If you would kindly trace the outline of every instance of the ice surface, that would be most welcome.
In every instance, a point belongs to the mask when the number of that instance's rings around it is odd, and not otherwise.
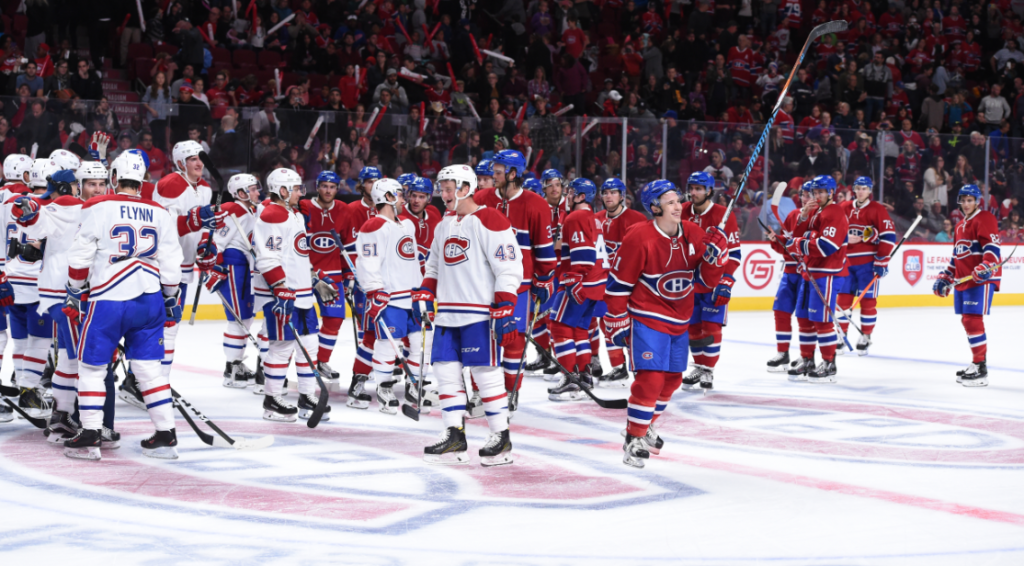
[[[882,309],[870,357],[840,356],[837,385],[795,384],[763,368],[775,350],[771,312],[739,312],[731,314],[712,395],[678,392],[659,424],[666,447],[640,471],[621,464],[624,411],[603,411],[591,403],[549,403],[543,380],[526,379],[519,413],[512,424],[515,465],[483,469],[476,455],[488,432],[482,420],[469,421],[471,466],[430,466],[421,461],[422,447],[435,441],[442,427],[437,411],[417,423],[403,417],[346,408],[344,395],[332,394],[332,417],[317,428],[263,421],[259,395],[221,387],[223,322],[198,323],[179,332],[172,385],[232,436],[275,435],[276,443],[266,450],[246,451],[206,447],[179,417],[180,460],[158,461],[143,457],[138,442],[153,429],[145,414],[118,401],[117,427],[123,434],[121,450],[104,450],[102,463],[69,460],[22,419],[0,426],[0,562],[23,565],[41,560],[113,564],[552,564],[1024,564],[1024,360],[1018,327],[1024,308],[996,307],[987,319],[990,387],[969,389],[956,385],[954,372],[971,360],[961,323],[950,309]],[[347,321],[331,365],[342,370],[346,389],[354,346]],[[605,397],[627,396],[628,390],[598,390]],[[2,375],[11,373],[9,351]]]

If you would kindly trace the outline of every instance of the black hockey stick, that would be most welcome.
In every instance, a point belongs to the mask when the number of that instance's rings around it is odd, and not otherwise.
[[[20,391],[17,387],[0,384],[0,396],[9,397],[17,397],[20,395]]]
[[[422,392],[423,386],[421,382],[417,380],[409,367],[406,359],[402,350],[392,336],[387,326],[382,324],[378,327],[384,331],[385,336],[392,346],[396,354],[396,361],[410,380],[420,389],[417,409],[413,410],[408,404],[402,405],[402,411],[405,415],[418,421],[419,419],[419,409],[422,405]],[[425,327],[421,325],[421,330],[425,333]],[[423,352],[421,345],[421,358]]]
[[[314,376],[321,391],[316,405],[307,422],[308,428],[315,428],[319,423],[327,407],[329,395],[329,391],[320,374],[316,365],[299,339],[299,334],[292,321],[289,318],[288,325],[292,331],[294,338],[296,344],[306,360]]]
[[[201,151],[198,156],[211,175],[218,184],[218,192],[216,200],[216,210],[219,212],[225,187],[221,174],[208,155],[205,151]],[[198,281],[189,321],[189,325],[193,325],[196,318],[201,292],[205,278],[205,273],[201,272]],[[211,229],[208,233],[208,238],[212,243],[214,231]]]
[[[549,363],[556,365],[562,374],[579,387],[589,397],[602,408],[611,409],[626,409],[629,402],[625,399],[619,399],[605,400],[597,397],[570,372],[558,362],[557,358],[555,357],[545,349],[541,348],[528,333],[525,338],[536,347]]]
[[[171,388],[174,405],[199,437],[205,444],[218,447],[230,447],[237,450],[258,449],[269,447],[274,443],[274,436],[267,436],[254,440],[243,438],[233,439],[222,430],[199,410],[186,400],[175,390]],[[202,431],[188,413],[192,412],[196,419],[203,422],[220,436],[215,437]]]
[[[415,410],[407,403],[402,406],[402,411],[404,415],[416,421],[420,420],[420,414],[423,404],[423,396],[425,385],[424,367],[425,363],[426,331],[427,324],[425,311],[423,311],[421,321],[421,341],[420,366],[420,379],[414,381],[418,391],[417,405]]]
[[[518,367],[516,378],[510,396],[515,396],[515,403],[509,405],[514,405],[518,410],[518,390],[522,379],[525,363],[527,349],[524,347]],[[527,331],[528,335],[532,336],[534,326],[539,315],[540,301],[533,301],[534,307],[531,319],[528,324]],[[515,411],[510,411],[509,418],[511,418]]]
[[[356,314],[353,301],[352,301],[347,293],[345,293],[345,300],[351,313],[352,319],[352,327],[354,336],[354,340],[357,350],[359,344]],[[349,267],[353,274],[353,279],[355,275],[355,269],[344,250],[340,237],[336,231],[332,229],[330,232],[339,250],[341,256]]]
[[[48,426],[47,420],[43,418],[32,417],[16,404],[4,396],[3,400],[6,404],[37,428],[44,429]]]

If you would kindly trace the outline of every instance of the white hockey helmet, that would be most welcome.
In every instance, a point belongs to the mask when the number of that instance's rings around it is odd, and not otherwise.
[[[201,144],[193,140],[187,140],[176,143],[173,147],[172,152],[173,165],[175,170],[184,173],[185,169],[184,164],[187,159],[193,156],[198,156],[203,150]]]
[[[438,186],[443,181],[449,180],[455,181],[457,190],[462,188],[463,184],[469,184],[470,191],[467,197],[472,195],[475,191],[477,187],[477,176],[473,168],[464,164],[459,165],[452,165],[442,168],[438,174],[436,179]]]
[[[93,179],[101,179],[105,181],[109,181],[108,171],[104,165],[97,161],[87,161],[82,163],[76,172],[76,177],[80,183],[83,181]]]
[[[370,192],[372,201],[374,205],[387,204],[397,207],[398,201],[398,195],[403,191],[402,187],[397,180],[389,178],[383,178],[374,182]],[[390,202],[386,196],[390,194],[394,198]]]
[[[77,171],[82,162],[78,156],[67,150],[59,149],[52,152],[49,157],[51,160],[55,161],[62,170],[68,170]]]
[[[237,195],[238,191],[243,191],[248,193],[249,187],[255,185],[260,186],[259,180],[254,175],[243,173],[231,176],[227,184],[227,188],[232,197],[238,198]]]
[[[3,165],[3,176],[7,182],[15,182],[26,183],[25,174],[31,171],[33,161],[28,155],[20,154],[10,154],[5,159]]]
[[[295,186],[299,186],[302,191],[302,178],[296,171],[286,168],[278,168],[271,172],[267,178],[267,187],[270,194],[276,195],[283,200],[287,200],[287,197],[281,193],[281,189],[285,189],[290,192],[293,191]]]
[[[47,178],[57,171],[61,170],[60,166],[54,161],[48,158],[40,158],[33,161],[31,169],[30,180],[29,186],[33,189],[46,188],[48,183]]]
[[[109,178],[109,182],[112,187],[116,188],[120,181],[127,180],[141,183],[144,181],[147,170],[145,161],[140,154],[126,151],[116,158],[110,167]]]

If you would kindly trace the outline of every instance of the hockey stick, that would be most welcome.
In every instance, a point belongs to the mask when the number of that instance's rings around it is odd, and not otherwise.
[[[319,423],[326,409],[329,396],[329,391],[320,374],[315,363],[313,361],[299,339],[299,334],[293,323],[289,317],[288,324],[293,333],[294,340],[307,362],[314,376],[321,391],[316,405],[306,423],[309,428],[315,428]]]
[[[3,400],[6,404],[37,428],[44,429],[48,426],[47,420],[43,418],[32,417],[16,404],[4,396]]]
[[[409,367],[403,351],[398,345],[392,336],[388,328],[385,324],[376,324],[376,326],[383,330],[385,336],[390,343],[396,354],[396,360],[406,374],[414,383],[418,383],[413,373]],[[407,413],[406,412],[403,407],[403,413]],[[418,420],[418,412],[417,414],[417,418],[413,420]]]
[[[514,405],[518,410],[518,391],[522,379],[525,363],[527,349],[525,347],[522,353],[513,387],[510,394],[516,397]],[[529,322],[527,329],[527,335],[532,336],[533,329],[539,314],[540,306],[540,301],[533,301],[534,305],[533,314],[532,318]],[[511,419],[515,411],[510,411],[509,418]]]
[[[171,388],[174,405],[203,442],[208,445],[218,447],[229,447],[238,450],[249,450],[266,448],[272,445],[275,440],[273,436],[266,436],[253,440],[242,438],[234,439],[229,436],[199,410],[186,400],[175,390]],[[215,437],[204,432],[200,429],[189,414],[189,410],[199,421],[204,422],[219,435]]]
[[[226,298],[219,292],[213,293],[220,299],[223,305],[245,331],[246,338],[248,338],[257,349],[259,352],[260,346],[258,340],[253,337],[242,321],[238,314],[230,304],[228,303]]]
[[[20,391],[17,387],[0,384],[0,396],[9,397],[16,397],[20,395]]]
[[[1006,259],[995,265],[988,268],[983,272],[987,273],[992,272],[999,269],[1012,258],[1017,249],[1016,244],[1014,248],[1011,252]],[[956,280],[956,284],[960,284],[968,281],[972,279],[974,275],[969,275]]]
[[[358,332],[356,314],[354,306],[354,302],[346,292],[345,295],[345,300],[351,313],[352,321],[352,325],[354,337],[354,340],[357,350],[359,345]],[[339,250],[341,256],[345,261],[352,273],[353,273],[353,279],[355,275],[355,268],[350,259],[345,252],[340,237],[333,228],[330,232]]]
[[[848,319],[852,318],[853,311],[860,303],[874,284],[879,278],[876,274],[865,288],[846,311],[842,311],[847,318]],[[923,218],[920,214],[915,220],[908,229],[890,254],[890,259],[894,257],[899,249]]]
[[[221,174],[208,155],[205,151],[201,151],[198,156],[206,168],[217,183],[219,188],[216,201],[216,210],[219,211],[222,201],[225,186]],[[196,318],[201,292],[205,278],[205,273],[201,272],[199,278],[190,315],[189,325],[193,325]],[[212,243],[214,231],[211,229],[208,233],[208,238]]]
[[[797,75],[803,60],[811,44],[820,37],[829,34],[844,31],[848,28],[848,23],[842,19],[821,24],[812,29],[794,63],[789,76],[779,91],[777,101],[753,151],[742,175],[739,187],[736,194],[737,198],[741,194],[745,187],[750,173],[764,144],[768,137],[775,119],[786,97],[786,93]]]
[[[526,339],[536,347],[540,352],[542,356],[546,358],[548,362],[558,367],[561,373],[580,388],[589,397],[597,404],[601,407],[607,409],[625,409],[629,406],[627,399],[619,399],[605,400],[597,397],[562,365],[558,361],[552,354],[538,345],[531,335],[527,334]]]
[[[421,318],[421,341],[420,368],[420,379],[415,381],[418,392],[417,399],[417,407],[415,411],[407,403],[402,406],[402,411],[405,416],[414,420],[418,421],[420,416],[420,412],[422,408],[423,396],[425,385],[424,369],[425,365],[426,329],[427,327],[426,320]],[[426,316],[425,312],[420,310],[424,317]]]

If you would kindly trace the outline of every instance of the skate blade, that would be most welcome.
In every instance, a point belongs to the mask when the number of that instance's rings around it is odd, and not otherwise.
[[[628,466],[638,469],[643,469],[645,466],[645,461],[642,459],[632,457],[626,454],[623,459],[623,463]]]
[[[73,437],[71,436],[65,436],[64,434],[56,432],[52,432],[46,439],[47,443],[57,446],[63,446],[63,442]]]
[[[167,459],[169,460],[178,459],[178,454],[176,448],[171,446],[164,446],[166,447],[152,448],[142,448],[143,455],[149,457],[159,459]]]
[[[243,389],[248,387],[249,383],[248,380],[241,381],[230,378],[224,378],[223,382],[223,386],[229,388]]]
[[[620,389],[624,388],[628,386],[628,379],[622,379],[624,380],[604,381],[598,381],[598,387],[609,389]]]
[[[129,393],[119,391],[118,398],[127,404],[138,409],[146,410],[144,403],[143,403]]]
[[[437,455],[424,455],[424,461],[430,464],[443,465],[462,465],[467,464],[471,461],[468,453],[463,451],[464,452],[453,452]]]
[[[821,384],[836,383],[836,376],[827,376],[823,377],[808,377],[806,382],[811,383]]]
[[[868,354],[868,350],[866,349],[862,350],[858,350],[856,351],[858,356],[867,356]]]
[[[549,382],[558,382],[561,378],[560,372],[555,374],[542,374],[544,381]]]
[[[116,449],[120,448],[120,441],[101,441],[101,447],[104,449]]]
[[[684,382],[680,387],[684,390],[690,390],[699,387],[699,382],[697,383],[689,384]]]
[[[264,389],[263,385],[256,384],[253,387],[252,393],[256,395],[265,395]]]
[[[351,398],[345,403],[348,407],[361,410],[365,410],[369,408],[370,402],[365,400],[355,399]]]
[[[805,375],[788,375],[788,381],[798,383],[804,383],[808,382],[808,377]]]
[[[513,458],[511,452],[504,452],[498,455],[486,457],[480,456],[480,462],[481,466],[486,467],[505,465],[513,463]]]
[[[549,394],[549,400],[556,402],[577,402],[586,399],[586,395],[581,391],[574,392],[565,392],[557,394]]]
[[[965,379],[960,381],[963,386],[971,388],[976,387],[984,387],[988,385],[988,381],[987,378],[981,378],[977,379]]]
[[[66,457],[77,459],[97,461],[101,460],[101,456],[100,447],[94,447],[75,448],[65,447],[63,452]]]
[[[391,415],[395,415],[398,413],[398,409],[399,405],[398,405],[397,400],[394,405],[381,403],[379,409],[380,413]]]
[[[313,410],[311,409],[300,409],[298,413],[298,417],[304,420],[308,420],[312,416]],[[330,413],[325,410],[324,414],[323,414],[320,419],[323,423],[330,420]]]
[[[272,411],[264,411],[263,418],[265,420],[276,422],[294,422],[297,420],[295,414],[289,415],[282,415]]]
[[[767,367],[767,372],[772,373],[783,373],[788,372],[789,368],[787,367],[788,363],[787,365],[782,365],[775,367]]]

